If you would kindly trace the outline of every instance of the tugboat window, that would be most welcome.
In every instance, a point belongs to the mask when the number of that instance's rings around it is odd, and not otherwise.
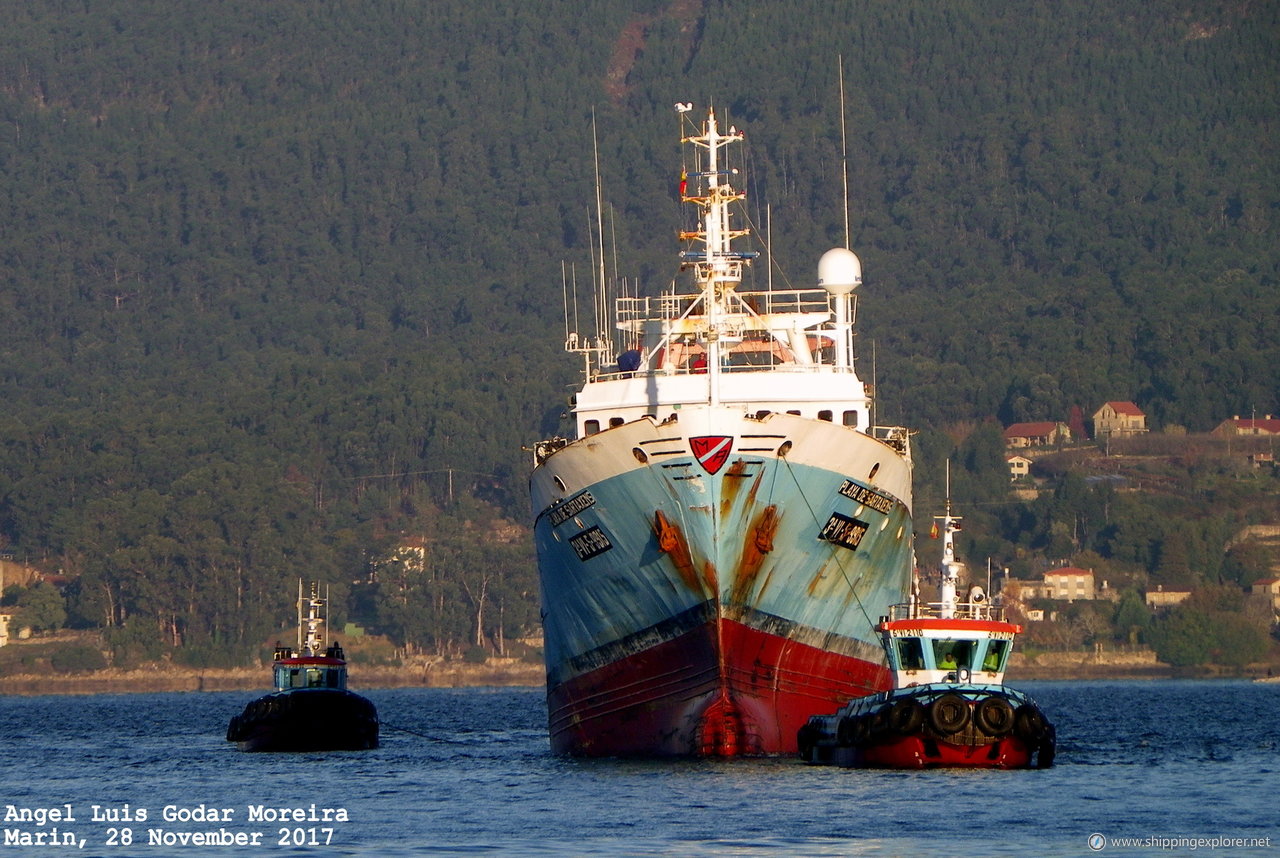
[[[1008,642],[1001,640],[994,640],[988,642],[985,656],[983,660],[982,670],[990,672],[998,672],[1002,670],[1005,659],[1008,649]]]
[[[972,655],[973,641],[948,639],[941,639],[933,641],[935,663],[938,669],[949,670],[959,667],[972,667]]]
[[[919,670],[924,668],[923,649],[919,638],[903,638],[898,641],[898,657],[901,670]]]

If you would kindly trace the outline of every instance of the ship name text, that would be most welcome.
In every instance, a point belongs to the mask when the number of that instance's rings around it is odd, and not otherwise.
[[[883,514],[888,515],[892,509],[895,500],[891,497],[859,484],[849,479],[845,479],[839,489],[839,494],[867,507]]]
[[[583,492],[550,509],[548,516],[552,526],[557,526],[594,505],[596,501],[591,492]]]

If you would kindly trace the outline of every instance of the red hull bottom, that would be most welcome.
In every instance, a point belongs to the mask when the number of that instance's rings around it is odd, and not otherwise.
[[[961,745],[920,735],[912,735],[856,749],[846,749],[852,752],[847,765],[874,768],[895,768],[918,769],[936,767],[992,768],[999,769],[1027,768],[1032,766],[1032,749],[1016,737],[1009,736],[986,745]]]
[[[888,694],[855,699],[834,715],[815,715],[799,732],[800,756],[808,762],[849,767],[917,769],[943,767],[1008,769],[1052,766],[1056,750],[1056,729],[1044,719],[1037,705],[1021,692],[1003,687],[941,683],[899,688]]]
[[[729,620],[711,621],[668,641],[636,652],[548,688],[550,740],[554,752],[585,756],[728,757],[797,753],[797,731],[813,713],[830,711],[852,698],[888,688],[890,675],[883,665],[803,644]]]

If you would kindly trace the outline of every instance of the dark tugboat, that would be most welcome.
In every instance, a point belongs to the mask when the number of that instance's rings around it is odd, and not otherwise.
[[[317,585],[313,584],[308,598],[304,598],[300,581],[298,602],[299,638],[297,649],[276,646],[274,660],[274,691],[249,703],[242,714],[232,717],[225,737],[247,751],[300,751],[361,750],[377,748],[379,739],[379,723],[376,708],[369,700],[346,689],[347,667],[340,643],[325,646],[321,610],[325,602],[319,597]]]
[[[914,591],[910,603],[894,605],[877,626],[895,679],[893,690],[855,699],[833,715],[813,716],[798,734],[799,753],[807,762],[854,767],[913,768],[940,767],[1020,768],[1052,766],[1056,745],[1055,730],[1030,696],[1002,684],[1005,667],[1020,626],[1005,621],[1002,608],[991,606],[981,586],[970,587],[967,602],[956,598],[963,565],[955,560],[953,538],[959,519],[951,515],[949,500],[945,515],[938,517],[944,537],[939,602],[921,604]]]

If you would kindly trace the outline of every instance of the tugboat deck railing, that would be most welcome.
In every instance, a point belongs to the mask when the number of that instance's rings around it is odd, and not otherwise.
[[[943,602],[921,603],[901,603],[890,606],[889,620],[896,621],[918,619],[967,619],[1005,622],[1005,611],[1003,607],[990,605],[984,602],[956,602],[950,611],[945,611]]]

